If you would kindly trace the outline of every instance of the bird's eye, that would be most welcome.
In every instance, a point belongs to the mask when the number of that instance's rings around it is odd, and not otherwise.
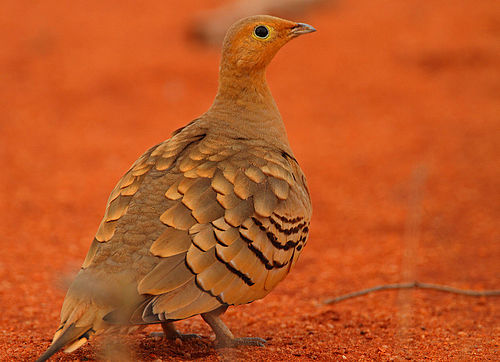
[[[254,33],[257,38],[264,39],[268,38],[269,34],[269,30],[266,26],[260,25],[256,27],[255,26]]]

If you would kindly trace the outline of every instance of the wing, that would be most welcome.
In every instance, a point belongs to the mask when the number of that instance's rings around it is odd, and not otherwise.
[[[147,151],[121,179],[110,195],[105,214],[83,266],[92,270],[99,275],[112,275],[123,275],[123,270],[127,268],[132,280],[137,277],[137,292],[145,297],[137,299],[140,305],[130,314],[129,323],[152,323],[165,320],[183,319],[194,315],[211,311],[222,305],[234,305],[247,303],[265,296],[285,277],[297,259],[306,242],[311,214],[310,199],[304,177],[296,161],[289,153],[269,147],[257,141],[225,139],[208,135],[198,128],[188,126],[163,143]],[[143,221],[146,211],[156,208],[149,220]],[[145,239],[140,239],[146,231],[149,236]]]
[[[162,260],[138,284],[139,293],[152,296],[148,303],[143,303],[133,316],[134,322],[152,322],[181,319],[213,310],[222,305],[236,305],[250,302],[265,296],[285,277],[297,259],[306,242],[311,214],[310,200],[304,177],[294,158],[285,152],[254,143],[206,137],[193,145],[176,159],[178,177],[165,192],[165,198],[169,201],[167,209],[161,214],[160,219],[167,229],[151,244],[150,252]],[[153,152],[153,156],[164,152],[160,147]]]
[[[148,248],[165,227],[159,220],[155,225],[154,220],[160,217],[162,204],[158,201],[165,198],[162,192],[151,192],[151,174],[155,172],[169,176],[178,157],[193,145],[205,137],[204,130],[199,127],[186,127],[185,132],[178,132],[170,139],[153,147],[143,154],[120,180],[109,196],[106,211],[80,271],[68,290],[61,312],[61,328],[85,316],[87,324],[92,327],[92,320],[101,321],[101,316],[125,304],[135,305],[144,298],[137,293],[138,278],[143,278],[157,263],[157,258],[151,255]],[[171,182],[167,178],[162,184]]]
[[[111,240],[115,232],[117,224],[119,219],[126,214],[131,201],[141,186],[148,172],[154,168],[159,171],[167,171],[171,169],[174,164],[187,148],[203,139],[207,135],[201,131],[188,131],[181,135],[177,132],[174,137],[160,144],[153,147],[147,151],[135,162],[131,168],[119,181],[110,194],[104,216],[99,227],[95,237],[98,242],[105,242]]]

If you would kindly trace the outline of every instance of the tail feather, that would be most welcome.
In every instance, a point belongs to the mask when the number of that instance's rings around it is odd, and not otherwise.
[[[69,344],[68,349],[74,350],[84,344],[88,339],[91,333],[93,333],[93,329],[89,327],[76,327],[73,322],[56,340],[54,340],[50,347],[35,361],[38,362],[42,362],[47,360],[62,348],[68,344]],[[78,346],[75,348],[71,349],[73,346]]]

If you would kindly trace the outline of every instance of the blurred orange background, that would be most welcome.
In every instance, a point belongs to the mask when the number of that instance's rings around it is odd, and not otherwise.
[[[208,343],[186,342],[182,345],[148,338],[145,331],[127,339],[133,359],[270,360],[454,359],[497,359],[500,309],[497,298],[473,298],[428,291],[382,292],[324,307],[323,299],[378,284],[417,280],[473,289],[499,289],[500,272],[500,1],[339,0],[320,3],[292,19],[316,26],[318,32],[295,40],[282,49],[268,70],[269,83],[286,124],[293,149],[308,178],[315,211],[308,245],[295,269],[275,291],[262,301],[232,309],[224,317],[235,335],[256,335],[270,340],[265,348],[218,352]],[[102,216],[107,198],[117,180],[143,151],[169,137],[171,132],[204,112],[210,106],[217,88],[219,49],[204,45],[189,36],[204,12],[228,1],[51,1],[35,2],[4,0],[0,6],[0,166],[0,360],[31,360],[46,348],[58,323],[58,315],[65,291],[61,277],[78,270]],[[99,344],[92,343],[62,360],[99,358]],[[210,332],[198,317],[180,323],[181,329],[209,336]]]

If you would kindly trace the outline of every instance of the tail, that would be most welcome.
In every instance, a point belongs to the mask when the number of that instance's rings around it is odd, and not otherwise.
[[[136,285],[132,283],[125,284],[115,280],[102,278],[101,274],[90,272],[86,269],[81,269],[77,276],[69,288],[62,306],[60,319],[61,323],[60,328],[56,331],[51,345],[44,354],[40,356],[37,362],[45,361],[58,351],[64,348],[64,352],[70,353],[82,346],[87,342],[91,335],[109,330],[110,325],[103,320],[104,315],[108,314],[117,305],[123,305],[130,298],[134,303],[138,296]]]
[[[54,340],[50,347],[35,361],[40,362],[48,360],[49,358],[65,346],[69,344],[69,345],[65,350],[65,352],[71,352],[75,350],[87,342],[90,337],[90,335],[94,333],[94,329],[87,327],[76,327],[73,322],[58,338]]]

